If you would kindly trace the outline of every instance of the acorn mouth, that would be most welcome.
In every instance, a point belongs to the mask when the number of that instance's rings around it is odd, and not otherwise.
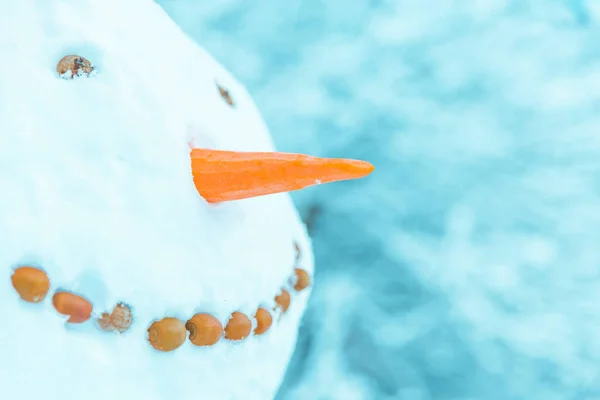
[[[367,176],[374,170],[374,166],[366,161],[338,158],[323,158],[293,153],[269,152],[241,152],[193,148],[190,152],[192,172],[194,183],[199,193],[207,202],[212,203],[244,199],[278,193],[282,193],[300,190],[310,186],[339,181],[357,179]]]
[[[152,321],[146,331],[146,340],[155,351],[170,352],[180,347],[188,340],[194,345],[199,347],[212,346],[223,340],[238,342],[265,334],[286,314],[297,295],[308,290],[312,283],[312,277],[302,263],[302,251],[298,243],[294,242],[295,257],[293,267],[287,282],[283,282],[278,292],[274,294],[272,303],[258,303],[252,313],[246,314],[239,310],[232,310],[226,320],[220,321],[211,310],[205,310],[183,320],[173,316],[163,316]],[[122,334],[130,330],[135,321],[133,305],[120,301],[110,312],[96,310],[94,304],[85,295],[53,287],[52,275],[39,267],[23,265],[14,269],[11,276],[11,284],[23,302],[42,304],[52,291],[52,304],[57,313],[63,316],[66,324],[82,324],[92,320],[100,331]]]

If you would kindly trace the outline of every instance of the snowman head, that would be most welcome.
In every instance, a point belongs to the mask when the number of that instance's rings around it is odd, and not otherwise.
[[[221,65],[189,39],[150,1],[146,16],[138,21],[139,9],[132,2],[95,2],[93,8],[69,2],[46,2],[48,9],[38,9],[38,0],[26,0],[9,6],[7,15],[26,18],[35,10],[46,24],[10,24],[10,37],[20,37],[18,46],[10,41],[0,44],[0,53],[5,59],[19,60],[18,75],[27,79],[15,79],[15,66],[0,65],[0,85],[3,89],[0,147],[0,263],[7,275],[0,293],[7,320],[13,321],[2,333],[12,339],[0,345],[9,393],[25,386],[22,379],[36,380],[35,393],[64,393],[61,382],[68,382],[73,398],[89,398],[89,389],[95,386],[95,398],[114,398],[110,383],[96,387],[97,377],[116,383],[133,398],[152,398],[162,389],[161,398],[183,398],[200,386],[207,390],[207,398],[221,398],[223,370],[236,376],[236,384],[226,389],[232,398],[269,398],[278,385],[294,347],[297,329],[308,299],[313,271],[311,244],[303,224],[287,192],[335,181],[360,178],[372,172],[373,166],[361,161],[276,152],[263,120],[248,93]],[[24,362],[23,353],[12,348],[35,353],[35,365]],[[123,376],[143,376],[144,385],[121,380]],[[164,374],[165,366],[187,372]],[[267,375],[256,365],[270,366]]]
[[[209,130],[212,135],[188,135],[188,183],[196,189],[198,198],[206,203],[205,216],[211,219],[205,228],[213,224],[221,225],[220,235],[216,230],[195,242],[201,247],[211,237],[217,255],[208,256],[206,250],[200,259],[210,259],[209,265],[221,265],[223,272],[221,278],[234,279],[233,273],[244,270],[253,279],[265,275],[265,267],[253,267],[251,252],[235,244],[244,239],[259,249],[267,250],[285,237],[284,231],[293,232],[297,222],[288,197],[271,197],[315,185],[363,177],[372,172],[374,166],[364,161],[336,158],[322,158],[299,154],[264,151],[232,150],[214,147],[227,147],[227,140],[240,138],[234,134]],[[83,267],[74,278],[77,284],[63,284],[64,290],[56,290],[52,298],[53,307],[72,324],[83,323],[94,317],[102,330],[126,332],[133,322],[133,312],[127,301],[116,301],[113,306],[102,312],[95,310],[92,298],[73,290],[73,286],[98,286],[98,276],[108,275],[109,267],[101,265],[97,274],[87,272]],[[186,327],[182,320],[172,317],[155,320],[148,330],[150,342],[159,350],[172,350],[181,345],[187,329],[193,338],[198,335],[197,344],[203,341],[212,345],[218,340],[223,329],[216,313],[202,312],[189,319]],[[12,276],[12,284],[24,301],[36,303],[42,301],[51,288],[51,278],[45,270],[31,265],[18,265]],[[230,90],[216,82],[214,92],[232,112],[240,111],[250,116],[246,136],[259,142],[265,132],[262,123],[252,127],[252,121],[260,121],[249,97],[242,89],[235,99]],[[91,62],[81,55],[67,55],[59,61],[56,69],[59,76],[67,81],[82,78],[102,79]],[[288,237],[290,250],[293,242],[295,261],[289,282],[296,291],[304,290],[310,283],[309,271],[313,267],[296,265],[300,258],[302,238]],[[233,308],[227,317],[228,325],[242,331],[231,335],[247,336],[251,326],[270,314],[266,308],[261,307],[249,316]],[[57,188],[55,195],[57,203],[70,202],[84,215],[89,214],[91,223],[94,214],[100,212],[108,222],[112,217],[111,212],[122,213],[106,204],[100,211],[86,208],[86,200],[78,201],[74,195],[77,191],[64,192]],[[290,291],[283,288],[272,296],[277,307],[286,312],[291,299]],[[182,245],[177,238],[150,234],[154,239],[163,242],[157,248],[167,243],[171,250]],[[133,227],[139,219],[153,220],[153,210],[137,212],[137,217],[132,220],[129,227],[139,233],[139,227]],[[56,159],[39,157],[38,161],[50,172]],[[272,233],[261,233],[259,221],[266,225],[278,219],[283,220],[273,224]],[[139,274],[140,267],[130,266],[131,279],[139,278],[138,285],[145,286]],[[233,268],[229,258],[239,260],[247,258],[248,267]],[[166,229],[162,223],[155,219],[150,223],[144,222],[146,228]],[[215,203],[224,204],[236,203],[238,207],[221,210],[212,208]],[[57,232],[68,231],[71,220],[53,227]],[[131,194],[124,193],[116,196],[132,205]],[[234,247],[240,255],[230,257],[222,251]],[[164,331],[179,332],[179,336],[168,336],[167,345],[162,341],[165,337]],[[57,173],[47,177],[50,184],[61,182]],[[118,221],[121,226],[112,225],[112,230],[127,229],[128,222]],[[162,273],[145,274],[151,280],[160,281]],[[51,208],[40,210],[40,215],[47,215],[60,210]],[[110,229],[111,225],[95,221],[97,228]],[[209,332],[213,329],[209,339],[202,335],[200,325]],[[133,237],[133,244],[139,246],[145,240]],[[39,265],[49,264],[42,255]],[[74,142],[83,143],[82,139],[75,134]],[[189,269],[183,268],[178,272],[189,275]],[[105,117],[110,119],[114,113],[109,109]],[[165,196],[162,191],[153,191],[154,195]],[[99,159],[104,162],[107,155],[103,154]],[[201,208],[200,204],[192,203],[192,207]],[[212,286],[219,288],[223,286],[221,282]],[[56,243],[59,248],[69,243]],[[279,257],[266,254],[266,259]],[[160,159],[156,165],[160,174]],[[26,171],[24,180],[31,178]],[[86,190],[87,183],[80,188]],[[110,283],[102,281],[102,286]],[[202,147],[197,144],[209,144]]]

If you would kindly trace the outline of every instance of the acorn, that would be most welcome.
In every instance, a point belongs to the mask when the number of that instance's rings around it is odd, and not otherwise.
[[[291,298],[290,294],[287,290],[283,289],[282,288],[281,294],[275,297],[275,301],[277,305],[276,308],[281,308],[284,313],[288,310],[289,307],[291,302]]]
[[[203,313],[197,313],[189,320],[188,320],[185,326],[190,333],[189,338],[192,343],[197,346],[209,346],[213,345],[219,341],[223,333],[223,328],[221,322],[215,317],[209,314]]]
[[[93,309],[92,305],[89,301],[82,297],[73,293],[61,291],[54,294],[52,301],[55,308],[61,314],[70,316],[67,322],[72,323],[82,323],[86,321],[91,317],[92,309]]]
[[[22,300],[32,303],[40,303],[46,296],[50,287],[50,282],[46,273],[40,269],[28,266],[23,266],[14,270],[13,274],[11,277],[12,285],[18,293]]]
[[[254,331],[254,335],[261,335],[265,333],[269,329],[272,324],[273,318],[270,312],[264,308],[258,308],[255,314],[255,318],[257,322],[257,325]]]
[[[303,269],[297,268],[295,269],[296,281],[294,285],[294,289],[297,291],[301,291],[305,289],[309,286],[310,286],[310,281],[311,281],[307,271]]]
[[[252,330],[252,324],[250,319],[244,314],[240,312],[233,312],[225,328],[225,338],[231,340],[237,341],[242,340],[249,336]]]
[[[98,320],[98,324],[101,329],[105,331],[112,332],[124,333],[128,330],[132,323],[132,314],[131,310],[129,306],[123,303],[118,303],[113,309],[111,313],[104,312]]]
[[[148,340],[154,349],[165,352],[172,351],[180,347],[185,342],[187,333],[184,323],[179,319],[171,317],[166,317],[159,321],[155,321],[148,329]]]
[[[67,55],[61,59],[58,63],[56,68],[59,75],[66,79],[71,79],[77,76],[88,76],[94,69],[90,61],[83,57],[75,55]]]

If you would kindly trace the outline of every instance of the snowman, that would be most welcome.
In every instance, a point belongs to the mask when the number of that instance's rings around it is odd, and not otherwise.
[[[276,152],[269,133],[251,97],[232,75],[187,37],[152,0],[21,0],[4,3],[0,24],[0,220],[0,247],[2,322],[0,333],[0,382],[4,399],[273,399],[286,370],[313,282],[313,259],[309,237],[287,192],[322,183],[365,177],[374,169],[368,162]]]

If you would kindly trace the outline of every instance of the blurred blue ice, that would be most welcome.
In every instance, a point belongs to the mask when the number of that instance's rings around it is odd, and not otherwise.
[[[294,194],[295,201],[311,223],[318,266],[314,296],[302,330],[302,338],[279,399],[600,399],[600,44],[600,0],[437,0],[221,1],[165,0],[159,1],[185,30],[246,84],[264,114],[280,150],[367,159],[378,167],[374,174],[365,180],[327,185]]]

